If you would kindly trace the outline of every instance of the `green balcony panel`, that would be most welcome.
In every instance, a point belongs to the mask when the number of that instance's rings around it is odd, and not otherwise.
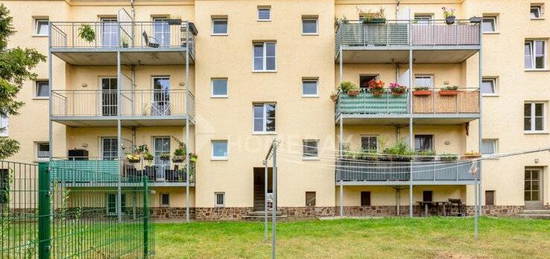
[[[101,182],[114,182],[118,181],[119,173],[119,162],[116,160],[54,160],[50,162],[50,166],[52,174],[52,179],[59,181],[78,183]]]
[[[357,96],[349,96],[346,94],[340,94],[338,102],[338,112],[342,114],[407,114],[407,96],[406,94],[395,96],[390,93],[385,93],[380,96],[374,96],[371,94],[363,91]]]

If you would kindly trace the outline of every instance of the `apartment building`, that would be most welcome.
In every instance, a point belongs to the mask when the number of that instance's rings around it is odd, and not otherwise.
[[[278,206],[286,217],[348,215],[423,215],[424,206],[457,201],[465,205],[463,214],[473,213],[476,172],[481,172],[481,203],[486,214],[513,215],[527,208],[550,208],[549,154],[545,152],[481,161],[469,159],[481,154],[518,152],[547,146],[550,90],[543,88],[550,77],[548,58],[549,23],[545,14],[549,1],[443,0],[303,0],[297,1],[223,0],[89,1],[3,1],[11,12],[17,32],[10,39],[10,46],[34,47],[48,56],[48,62],[37,66],[38,80],[25,83],[19,97],[26,103],[20,115],[4,119],[5,133],[21,142],[21,151],[12,159],[22,161],[50,161],[57,165],[109,172],[126,177],[148,177],[152,190],[153,215],[159,217],[189,217],[201,220],[242,219],[264,210],[265,156],[274,138],[279,139],[277,192]],[[413,159],[395,159],[382,152],[402,145],[418,153]],[[97,197],[113,213],[117,203],[123,205],[126,198],[110,191]],[[356,93],[339,90],[342,81],[358,85]],[[446,21],[442,8],[454,11],[455,21]],[[86,182],[86,176],[73,176],[74,182]],[[381,80],[386,84],[382,90],[375,88]],[[273,192],[271,179],[266,189]],[[268,178],[273,174],[269,163]]]

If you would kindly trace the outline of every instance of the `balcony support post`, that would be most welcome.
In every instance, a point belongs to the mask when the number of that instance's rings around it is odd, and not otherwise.
[[[186,198],[185,202],[186,210],[186,222],[189,223],[190,221],[190,200],[189,196],[190,190],[190,164],[189,149],[188,151],[189,145],[189,115],[190,117],[189,108],[189,93],[190,89],[189,70],[189,23],[187,23],[186,34],[186,40],[185,63],[185,87],[186,91],[185,96],[185,105],[184,103],[186,117],[185,122],[185,130],[186,160]]]
[[[413,216],[413,182],[412,171],[410,171],[411,173],[410,172],[409,189],[409,217],[412,218]]]
[[[339,204],[340,202],[339,214],[342,218],[344,215],[344,210],[343,205],[344,199],[343,194],[344,196],[343,185],[343,181],[342,172],[338,175],[340,176],[339,187]],[[340,161],[343,157],[343,150],[344,146],[343,141],[343,117],[340,117],[339,124],[339,159]],[[338,165],[338,161],[337,164],[336,168],[340,170],[341,170]]]
[[[121,222],[122,220],[122,207],[121,209],[122,202],[121,183],[123,171],[122,139],[122,132],[120,116],[121,116],[121,73],[121,62],[120,51],[117,51],[117,149],[119,166],[119,170],[117,188],[117,198],[116,205],[118,221]]]
[[[481,149],[483,133],[482,129],[483,129],[482,121],[483,107],[482,99],[481,88],[483,77],[483,42],[482,38],[483,36],[483,32],[480,24],[478,24],[479,30],[479,42],[480,48],[478,54],[478,80],[479,114],[480,114],[479,119],[478,127],[479,143],[479,151],[481,154]],[[478,204],[479,206],[478,215],[482,214],[481,210],[481,206],[482,198],[481,200],[482,182],[482,160],[478,160],[478,168],[479,190]]]
[[[49,91],[48,108],[49,112],[48,121],[48,130],[49,156],[49,160],[51,160],[53,156],[53,124],[52,120],[53,104],[53,81],[52,74],[53,76],[52,67],[52,59],[51,46],[52,42],[51,35],[52,35],[51,31],[52,25],[49,21],[48,28],[48,77]]]

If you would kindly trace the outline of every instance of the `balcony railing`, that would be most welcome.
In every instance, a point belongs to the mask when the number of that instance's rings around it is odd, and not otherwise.
[[[454,182],[459,183],[467,181],[474,181],[477,177],[471,173],[476,171],[471,169],[479,166],[479,162],[470,160],[442,161],[418,162],[371,161],[340,159],[337,161],[336,174],[336,181],[353,182],[370,182],[374,183],[393,182],[406,182],[410,181],[412,176],[412,181],[437,183],[438,182]]]
[[[336,44],[337,52],[340,46],[346,47],[391,46],[474,46],[480,44],[480,27],[479,23],[472,23],[468,20],[457,20],[454,24],[450,25],[446,24],[444,20],[434,20],[427,22],[423,22],[411,20],[393,20],[382,23],[364,23],[361,21],[349,21],[340,23],[337,28],[336,35]]]
[[[52,179],[68,184],[85,186],[90,185],[112,185],[118,182],[120,169],[118,160],[104,160],[100,159],[84,160],[75,160],[57,159],[50,162],[52,170]],[[125,182],[142,182],[144,177],[151,183],[165,184],[166,183],[187,183],[185,164],[177,165],[172,165],[169,163],[156,164],[152,163],[150,165],[136,166],[129,164],[124,164],[121,179]],[[194,183],[194,178],[195,167],[193,162],[190,168],[190,183]]]
[[[120,90],[120,104],[119,106],[118,90],[52,90],[52,116],[61,117],[110,117],[117,116],[120,111],[120,116],[133,117],[164,117],[190,115],[194,115],[194,96],[188,91],[184,89],[171,89],[169,90]]]
[[[113,21],[91,22],[50,22],[51,49],[56,49],[87,49],[140,48],[158,48],[162,49],[171,48],[185,48],[194,54],[194,42],[197,31],[193,23],[183,21],[176,19],[168,19],[163,21],[141,22],[119,22]]]
[[[479,88],[460,88],[457,90],[446,90],[438,88],[431,88],[427,90],[417,91],[413,90],[412,94],[413,114],[474,114],[479,113]],[[368,89],[361,89],[359,95],[355,96],[350,96],[344,93],[339,93],[336,103],[336,114],[359,115],[408,114],[408,92],[398,95],[393,95],[389,89],[385,91],[382,95],[376,96],[370,93]]]

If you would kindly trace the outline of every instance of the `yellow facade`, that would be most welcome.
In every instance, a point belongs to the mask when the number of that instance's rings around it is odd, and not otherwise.
[[[155,144],[154,137],[170,137],[170,153],[188,136],[188,151],[198,154],[194,184],[190,188],[190,206],[196,208],[215,208],[217,193],[224,193],[224,208],[253,208],[255,204],[255,171],[263,170],[265,155],[274,138],[280,140],[278,168],[278,203],[282,208],[306,208],[306,192],[315,192],[315,206],[336,210],[343,199],[343,206],[360,206],[361,191],[371,191],[371,206],[392,206],[409,204],[407,184],[397,198],[395,186],[368,183],[343,187],[344,197],[340,198],[340,187],[335,178],[335,161],[341,144],[352,151],[361,151],[361,136],[377,136],[379,151],[400,141],[414,144],[409,135],[433,135],[432,149],[438,154],[447,153],[460,154],[480,151],[479,121],[482,125],[481,139],[496,139],[496,153],[514,152],[546,147],[549,142],[549,118],[543,118],[544,130],[532,133],[524,130],[524,103],[529,102],[543,103],[545,117],[549,114],[550,90],[545,87],[550,78],[548,44],[544,45],[546,68],[532,71],[524,68],[524,44],[526,40],[548,40],[550,36],[549,18],[529,19],[531,3],[548,9],[550,1],[444,0],[298,0],[265,1],[257,0],[232,0],[86,1],[82,0],[36,1],[3,1],[11,13],[16,33],[10,37],[9,46],[31,47],[48,55],[48,35],[36,35],[36,19],[47,19],[52,22],[99,22],[106,17],[116,17],[121,8],[134,15],[134,21],[150,22],[159,17],[193,22],[198,31],[193,43],[194,55],[187,72],[183,62],[170,63],[165,60],[184,57],[171,53],[168,59],[162,59],[160,51],[147,52],[147,60],[131,61],[120,66],[121,72],[127,79],[119,85],[130,91],[153,91],[153,77],[169,77],[171,91],[181,91],[181,95],[172,95],[172,116],[178,111],[190,115],[189,106],[194,111],[186,126],[184,117],[153,120],[154,93],[144,94],[136,113],[144,118],[122,120],[121,137],[136,146],[145,144],[151,149]],[[363,14],[383,9],[387,20],[412,20],[419,14],[438,20],[444,19],[441,7],[454,8],[457,18],[496,17],[496,30],[482,35],[481,51],[476,50],[463,61],[438,63],[422,62],[422,56],[442,60],[431,47],[414,53],[412,69],[408,62],[366,62],[372,53],[348,51],[340,72],[335,21],[344,18],[352,22]],[[479,89],[479,60],[482,60],[482,77],[496,79],[496,94],[482,97],[481,116],[452,121],[448,114],[415,120],[411,132],[408,117],[375,119],[364,117],[344,120],[342,137],[334,103],[330,98],[341,81],[351,81],[359,86],[361,76],[376,76],[387,84],[406,80],[411,90],[416,75],[432,76],[434,87],[439,88],[447,84],[475,90]],[[521,208],[525,205],[524,180],[526,168],[541,168],[541,206],[550,206],[550,155],[545,152],[484,161],[482,168],[482,204],[485,204],[485,191],[494,191],[495,205]],[[84,110],[88,113],[101,113],[101,78],[117,77],[117,65],[81,64],[64,60],[60,53],[52,53],[50,85],[53,91],[89,93],[86,98],[64,103],[60,109]],[[12,160],[37,162],[36,142],[49,142],[48,98],[36,98],[35,82],[25,82],[18,97],[25,102],[20,115],[9,118],[9,136],[21,142],[21,150]],[[73,118],[52,120],[52,157],[65,158],[70,149],[86,149],[90,158],[102,158],[102,137],[117,137],[117,121],[87,121]],[[460,199],[469,205],[474,205],[474,187],[462,184],[424,185],[414,187],[413,202],[422,201],[422,191],[433,190],[435,200]],[[253,105],[259,103],[276,103],[276,131],[255,133]],[[256,42],[276,42],[276,68],[272,71],[254,71],[254,46]],[[153,207],[160,207],[160,193],[170,193],[170,207],[179,208],[186,206],[185,185],[154,186]],[[319,140],[319,159],[303,159],[302,140]],[[227,97],[212,97],[212,79],[227,78]],[[212,141],[227,140],[227,159],[213,159]],[[302,80],[317,79],[317,95],[307,96],[302,95]],[[302,34],[303,18],[317,18],[317,34]],[[217,36],[212,29],[214,19],[226,19],[228,32]],[[48,63],[42,63],[36,69],[39,79],[48,80]],[[258,7],[269,8],[271,16],[267,22],[258,20]],[[78,57],[100,62],[106,57],[91,51]],[[187,91],[194,96],[191,103],[183,103]],[[123,59],[132,55],[129,51],[121,54]],[[445,52],[450,61],[455,52]],[[383,58],[395,54],[379,52]],[[140,32],[136,37],[141,42],[143,37]],[[352,60],[363,56],[363,61]]]

